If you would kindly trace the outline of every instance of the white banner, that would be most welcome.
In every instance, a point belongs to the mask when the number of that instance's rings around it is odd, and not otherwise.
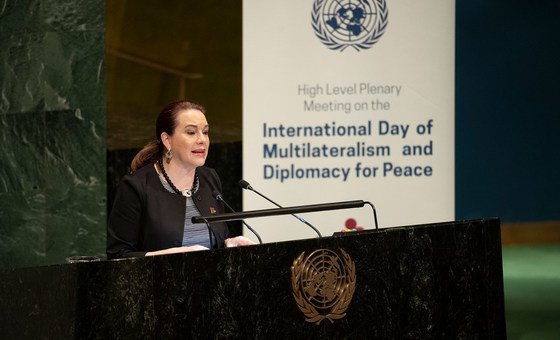
[[[356,200],[370,201],[376,206],[380,227],[407,225],[454,219],[454,44],[455,2],[447,0],[244,0],[243,5],[243,177],[256,189],[284,206]],[[314,232],[291,216],[254,219],[248,221],[267,242],[314,237]],[[352,218],[359,227],[374,228],[371,208],[361,208],[301,215],[326,235],[344,229]],[[244,210],[271,208],[271,204],[252,192],[244,191]]]

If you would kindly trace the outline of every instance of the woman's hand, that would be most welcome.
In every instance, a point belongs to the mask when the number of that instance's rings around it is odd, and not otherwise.
[[[178,247],[170,248],[152,252],[148,252],[144,255],[146,256],[150,256],[161,255],[178,253],[193,252],[193,251],[208,250],[209,248],[199,245],[193,245],[195,246]]]
[[[232,247],[243,246],[247,246],[257,244],[244,236],[236,236],[238,237],[230,238],[226,239],[224,242],[226,248]]]

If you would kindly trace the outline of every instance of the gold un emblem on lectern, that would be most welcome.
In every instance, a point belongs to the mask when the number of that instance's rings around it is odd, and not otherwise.
[[[319,249],[306,256],[304,251],[295,259],[291,268],[291,281],[294,298],[300,310],[304,313],[307,322],[320,324],[325,318],[334,323],[334,320],[343,318],[346,314],[345,312],[351,302],[355,289],[356,277],[355,264],[347,253],[339,248],[339,254],[331,250],[325,249]]]

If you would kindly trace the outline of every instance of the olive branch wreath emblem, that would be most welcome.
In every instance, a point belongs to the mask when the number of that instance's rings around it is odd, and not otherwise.
[[[371,0],[376,2],[378,7],[378,18],[376,26],[367,39],[359,43],[353,44],[342,44],[334,40],[329,33],[324,27],[323,20],[321,20],[321,8],[326,0],[316,0],[313,5],[312,14],[312,26],[316,35],[322,43],[330,49],[335,50],[340,50],[341,52],[349,46],[354,47],[358,52],[361,49],[368,49],[374,45],[381,37],[384,33],[388,23],[388,8],[385,0]]]
[[[322,314],[303,296],[300,284],[300,280],[308,265],[309,256],[304,260],[305,252],[302,252],[294,261],[291,268],[292,278],[291,282],[292,286],[293,295],[297,305],[306,317],[305,321],[319,325],[324,319],[328,319],[332,324],[335,320],[343,318],[346,314],[345,312],[351,301],[355,290],[356,278],[355,264],[347,253],[343,250],[339,249],[342,256],[342,260],[347,272],[346,281],[342,288],[338,292],[338,301],[333,305],[328,314]],[[339,267],[337,262],[332,264]]]

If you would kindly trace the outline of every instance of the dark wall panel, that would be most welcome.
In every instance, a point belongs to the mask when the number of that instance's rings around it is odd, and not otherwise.
[[[105,151],[106,121],[104,90],[104,1],[38,1],[24,1],[6,0],[0,8],[0,174],[0,268],[62,263],[67,256],[81,254],[101,255],[104,249],[106,222],[106,155]]]
[[[534,2],[498,0],[500,1],[457,1],[456,50],[456,215],[458,219],[485,216],[499,216],[505,222],[560,220],[560,144],[559,140],[560,112],[558,101],[560,90],[560,2],[551,0]]]

